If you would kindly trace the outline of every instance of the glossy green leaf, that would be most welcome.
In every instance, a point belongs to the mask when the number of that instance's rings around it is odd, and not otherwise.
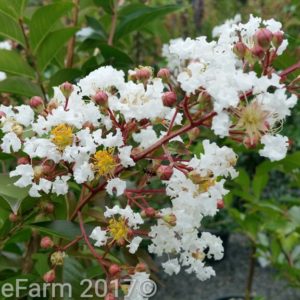
[[[42,71],[46,68],[51,61],[59,51],[66,43],[75,33],[78,30],[75,28],[62,28],[64,29],[59,29],[50,33],[44,40],[37,50],[38,54],[37,59],[38,68]]]
[[[34,71],[21,56],[17,52],[3,49],[0,49],[0,71],[6,72],[11,74],[24,76],[34,78],[35,74]]]
[[[36,10],[30,22],[30,38],[31,46],[34,52],[35,53],[43,41],[50,32],[60,18],[71,10],[73,6],[71,2],[64,2],[60,1],[46,6],[42,6],[42,7]]]
[[[5,15],[1,10],[0,12],[0,35],[6,38],[12,39],[13,40],[23,45],[25,44],[24,39],[24,37],[21,28],[17,22],[18,21],[16,21],[7,15]]]
[[[113,14],[114,10],[114,1],[116,0],[94,0],[94,3],[99,6],[103,8],[105,12],[110,13],[108,14]]]
[[[72,82],[72,81],[81,76],[82,72],[78,69],[72,69],[66,68],[68,69],[62,69],[57,72],[50,78],[50,82],[49,85],[52,86],[57,86],[61,84],[66,81]]]
[[[20,188],[14,185],[15,181],[16,183],[16,178],[10,178],[8,175],[4,174],[0,174],[0,196],[7,201],[7,202],[11,208],[14,213],[17,213],[18,210],[22,201],[28,196],[28,189],[22,188]]]
[[[156,19],[161,18],[168,14],[176,11],[184,7],[180,5],[168,5],[156,7],[151,7],[144,5],[133,5],[125,7],[123,13],[121,12],[123,16],[117,27],[115,35],[116,40],[120,38],[133,31],[136,31],[152,21]]]
[[[19,77],[10,77],[0,82],[0,92],[10,93],[24,96],[29,97],[37,95],[37,96],[41,96],[43,95],[41,90],[39,86],[33,83],[29,80],[25,78]]]
[[[106,44],[101,44],[98,46],[105,61],[104,65],[105,64],[113,65],[114,67],[118,67],[122,68],[123,67],[127,67],[133,64],[132,60],[127,54],[116,48],[108,45]]]
[[[1,0],[0,3],[0,11],[8,16],[9,16],[18,20],[20,16],[22,16],[26,5],[28,1],[29,0]]]

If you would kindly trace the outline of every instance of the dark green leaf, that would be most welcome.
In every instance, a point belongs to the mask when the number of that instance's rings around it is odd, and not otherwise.
[[[110,14],[113,14],[114,10],[114,0],[94,0],[94,3],[99,6],[102,7],[105,11],[106,12]]]
[[[52,32],[46,37],[42,43],[38,48],[37,52],[38,52],[37,60],[38,66],[41,71],[43,71],[55,56],[57,53],[64,45],[75,33],[77,29],[75,28],[64,28]]]
[[[123,17],[117,27],[115,35],[115,39],[118,39],[133,31],[136,31],[152,21],[156,19],[161,18],[169,13],[174,12],[182,8],[182,5],[168,5],[156,7],[151,7],[144,5],[139,5],[137,10],[136,5],[132,5],[133,9],[129,6],[125,7],[126,13],[123,12]]]
[[[15,20],[10,17],[6,15],[2,12],[0,10],[0,35],[10,39],[14,40],[22,45],[24,45],[25,44],[24,39],[24,37],[21,29],[19,25]]]
[[[40,87],[33,83],[29,80],[25,78],[19,77],[10,77],[0,82],[0,92],[10,93],[29,97],[37,95],[37,96],[41,96],[43,95],[41,90]]]
[[[52,86],[57,86],[61,84],[66,81],[72,82],[73,81],[81,76],[82,72],[78,69],[62,69],[57,72],[50,78],[50,82],[49,85]]]
[[[0,49],[0,71],[6,72],[11,74],[24,76],[34,78],[35,74],[33,69],[29,66],[17,52],[3,49]]]
[[[37,9],[32,18],[30,24],[30,39],[32,48],[35,54],[40,45],[46,37],[50,32],[58,20],[64,15],[72,9],[73,5],[69,2],[58,2],[45,6],[40,7],[42,8]]]
[[[133,64],[132,60],[127,54],[116,48],[108,45],[106,44],[99,44],[99,48],[101,52],[101,54],[104,58],[105,60],[105,64],[113,65],[115,67],[127,67]]]

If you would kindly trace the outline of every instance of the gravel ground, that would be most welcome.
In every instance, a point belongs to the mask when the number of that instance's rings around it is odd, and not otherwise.
[[[182,272],[176,276],[169,276],[163,273],[160,278],[164,286],[160,286],[156,295],[151,298],[151,300],[180,300],[184,299],[191,300],[215,300],[221,297],[239,295],[243,295],[248,269],[248,260],[250,249],[246,239],[240,235],[235,234],[230,237],[226,258],[213,266],[216,271],[217,276],[205,282],[201,282],[192,275]],[[291,289],[287,287],[285,282],[274,279],[275,271],[269,268],[262,268],[257,264],[253,289],[253,295],[260,296],[264,296],[266,300],[300,300],[300,291]]]

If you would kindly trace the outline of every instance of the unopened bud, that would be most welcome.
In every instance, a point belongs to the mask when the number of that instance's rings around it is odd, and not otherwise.
[[[164,105],[168,107],[172,107],[176,102],[177,100],[177,96],[175,92],[169,91],[170,92],[165,92],[162,97],[163,103]]]
[[[109,268],[109,274],[112,276],[114,276],[121,272],[121,268],[116,264],[112,264]]]
[[[269,30],[265,28],[260,28],[262,29],[257,30],[254,36],[254,40],[256,44],[263,48],[265,50],[267,50],[270,46],[273,36],[272,32]]]
[[[165,222],[171,226],[176,226],[176,223],[177,219],[175,215],[173,214],[167,214],[169,215],[164,215],[162,218]]]
[[[242,42],[238,42],[234,45],[233,50],[233,51],[239,58],[243,59],[245,57],[247,49],[248,49],[246,45]]]
[[[47,237],[43,237],[41,240],[40,244],[41,248],[45,249],[49,249],[53,247],[54,243],[50,237],[46,236]]]
[[[148,207],[144,209],[143,212],[145,216],[150,217],[155,217],[156,215],[156,211],[155,209],[151,207]]]
[[[169,69],[165,68],[163,68],[159,70],[157,74],[157,77],[161,78],[162,80],[166,82],[166,80],[167,82],[170,76],[170,72]]]
[[[156,172],[160,179],[163,180],[169,180],[171,177],[173,173],[173,168],[169,165],[160,165]]]
[[[72,84],[68,82],[64,82],[61,86],[60,84],[60,89],[63,94],[66,98],[69,98],[74,89],[74,88],[73,84]]]
[[[65,252],[59,251],[54,252],[51,256],[50,259],[50,260],[52,264],[52,265],[56,266],[57,265],[63,265],[65,256]]]
[[[17,163],[18,165],[29,164],[30,162],[29,158],[25,157],[20,157],[17,161]]]
[[[108,100],[108,96],[106,92],[102,91],[98,91],[93,97],[93,99],[95,102],[97,104],[101,106],[107,106]]]
[[[260,60],[264,58],[265,52],[263,48],[258,45],[255,45],[251,50],[251,52],[254,57],[259,59]]]
[[[272,41],[275,47],[278,48],[282,43],[284,39],[284,33],[280,31],[273,33],[273,37]]]
[[[144,81],[149,79],[152,75],[152,69],[149,67],[141,67],[138,69],[136,69],[135,75],[137,79],[137,80]]]
[[[224,206],[224,201],[225,200],[221,199],[217,201],[217,208],[219,209],[223,209],[225,205]]]
[[[43,279],[46,283],[51,283],[55,280],[56,276],[55,274],[55,270],[51,269],[53,270],[51,270],[44,274]]]
[[[53,213],[55,208],[54,204],[50,203],[46,203],[43,208],[46,213],[51,214]]]
[[[44,106],[44,102],[42,98],[38,96],[35,96],[31,98],[29,102],[30,107],[34,109],[43,108]]]

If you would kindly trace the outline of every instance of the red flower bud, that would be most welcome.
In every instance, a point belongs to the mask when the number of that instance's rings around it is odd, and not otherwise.
[[[217,208],[219,209],[223,209],[225,205],[224,206],[224,201],[225,200],[221,199],[217,201]]]
[[[148,67],[143,67],[141,68],[136,70],[135,77],[139,80],[143,81],[149,79],[152,75],[151,69]]]
[[[74,89],[74,88],[73,84],[72,84],[68,82],[64,82],[61,86],[60,84],[60,89],[65,97],[68,98],[69,98],[69,97],[73,91]]]
[[[51,283],[55,280],[56,276],[55,274],[55,270],[51,269],[53,270],[51,270],[44,274],[43,279],[46,283]]]
[[[169,79],[170,75],[170,73],[169,69],[165,68],[163,68],[159,70],[157,74],[157,78],[158,77],[165,81]]]
[[[251,49],[251,53],[252,53],[254,57],[260,59],[260,60],[264,58],[265,52],[263,48],[257,45],[255,46]]]
[[[275,47],[278,48],[282,43],[284,39],[284,33],[280,31],[273,33],[273,37],[272,41]]]
[[[156,215],[156,211],[155,209],[151,207],[148,207],[143,210],[143,211],[145,215],[145,216],[150,217],[155,217]]]
[[[41,248],[46,249],[52,248],[54,244],[54,243],[50,237],[46,236],[44,237],[43,237],[40,243]]]
[[[175,92],[169,91],[170,92],[165,92],[162,97],[163,103],[166,106],[171,107],[175,104],[177,100],[177,96]]]
[[[233,50],[233,51],[239,58],[243,59],[245,57],[247,49],[248,49],[246,45],[242,42],[238,42],[234,45]]]
[[[121,272],[121,268],[116,264],[112,264],[109,268],[109,274],[112,276],[114,276]]]
[[[98,91],[100,92],[97,92],[95,96],[93,97],[93,101],[94,100],[96,104],[103,106],[106,106],[108,101],[108,97],[107,93],[103,91]]]
[[[31,98],[29,102],[30,107],[34,109],[44,106],[44,101],[41,97],[37,96],[35,96]]]
[[[158,169],[157,170],[157,174],[161,180],[169,180],[171,177],[173,173],[173,168],[171,166],[167,165],[160,165]]]
[[[55,206],[51,203],[46,203],[44,207],[44,211],[49,214],[52,214],[54,212]]]
[[[265,50],[267,50],[270,46],[273,36],[272,32],[269,30],[265,28],[260,28],[262,29],[257,30],[254,36],[254,40],[256,44],[263,48]]]

